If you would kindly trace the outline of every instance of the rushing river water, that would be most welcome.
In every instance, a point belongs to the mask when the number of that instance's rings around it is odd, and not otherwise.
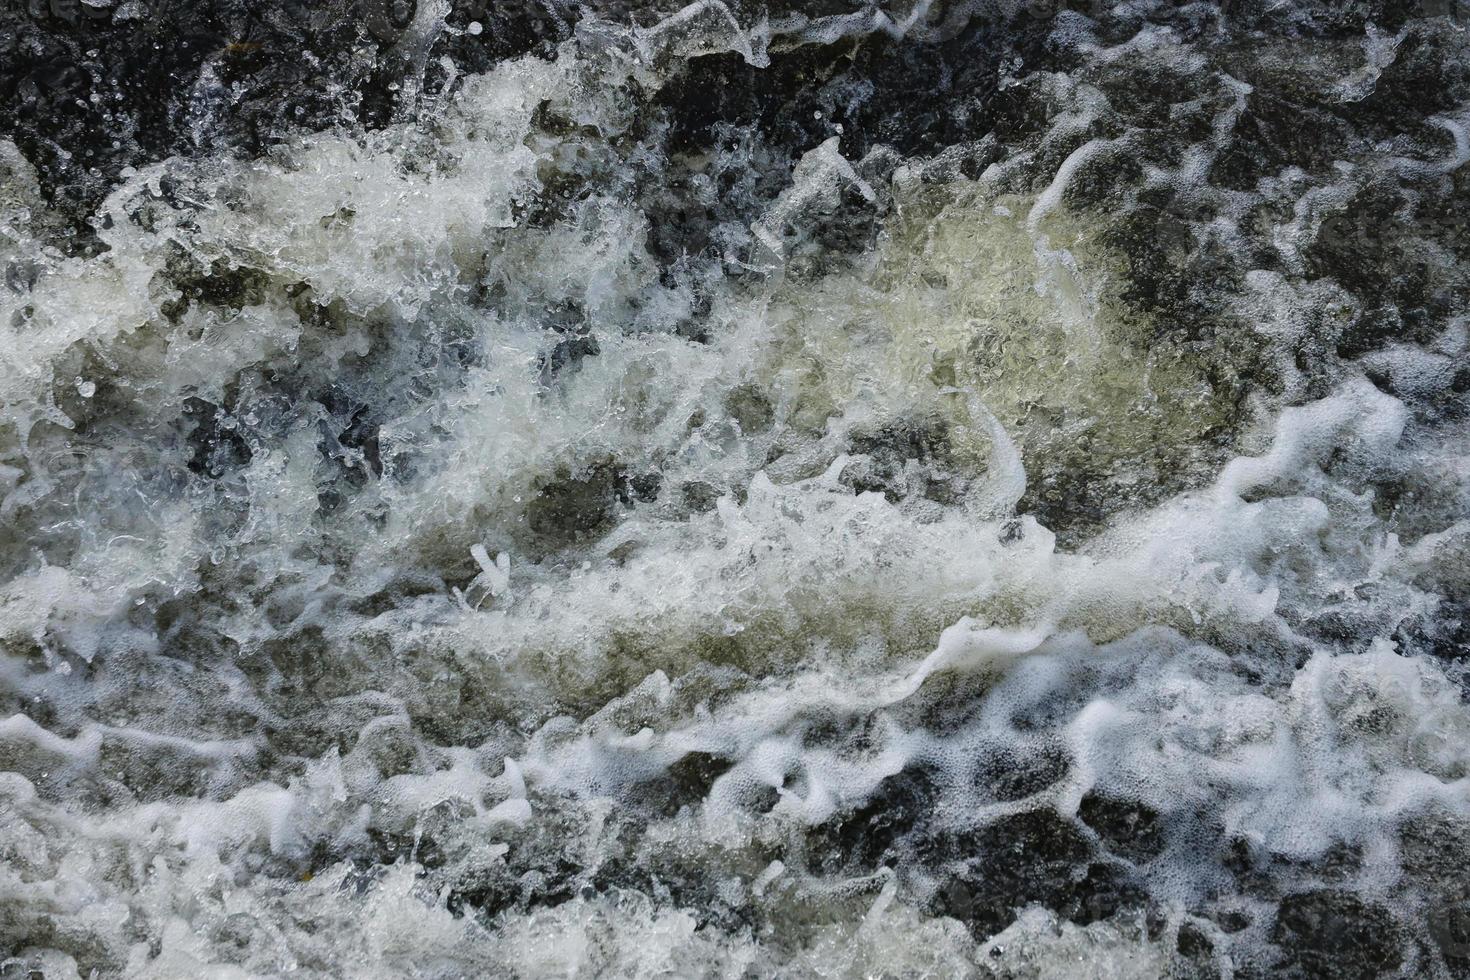
[[[13,0],[0,20],[0,977],[1470,977],[1470,231],[1470,43],[1458,3],[1301,0],[1081,3],[812,0],[640,2]]]

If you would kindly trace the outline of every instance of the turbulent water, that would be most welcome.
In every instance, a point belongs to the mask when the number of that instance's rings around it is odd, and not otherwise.
[[[812,0],[645,2],[11,0],[0,18],[0,977],[1470,977],[1470,232],[1470,19],[1457,3],[1300,0],[1080,3]]]

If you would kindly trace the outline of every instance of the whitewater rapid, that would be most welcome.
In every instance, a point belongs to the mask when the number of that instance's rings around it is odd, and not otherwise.
[[[487,57],[520,15],[434,0],[362,21],[347,54],[375,84],[318,89],[254,147],[229,128],[258,109],[246,37],[203,57],[173,115],[181,143],[84,181],[24,125],[0,146],[0,975],[47,977],[1267,977],[1470,976],[1470,715],[1463,658],[1470,629],[1470,431],[1466,429],[1470,44],[1450,10],[1316,4],[824,4],[538,7],[537,49]],[[95,4],[93,31],[145,31],[129,5]],[[271,4],[230,15],[278,24]]]

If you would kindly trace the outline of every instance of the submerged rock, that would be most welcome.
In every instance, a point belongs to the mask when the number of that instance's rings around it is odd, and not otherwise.
[[[1392,972],[1402,961],[1400,928],[1390,913],[1382,906],[1365,902],[1352,893],[1322,890],[1291,895],[1283,899],[1278,911],[1272,939],[1283,947],[1283,961],[1306,977],[1378,977]]]

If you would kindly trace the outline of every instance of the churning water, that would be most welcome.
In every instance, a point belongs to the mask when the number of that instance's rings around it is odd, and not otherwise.
[[[0,977],[1470,977],[1470,359],[1470,43],[1453,4],[1295,0],[1081,3],[812,0],[566,3],[13,0],[0,18]]]

